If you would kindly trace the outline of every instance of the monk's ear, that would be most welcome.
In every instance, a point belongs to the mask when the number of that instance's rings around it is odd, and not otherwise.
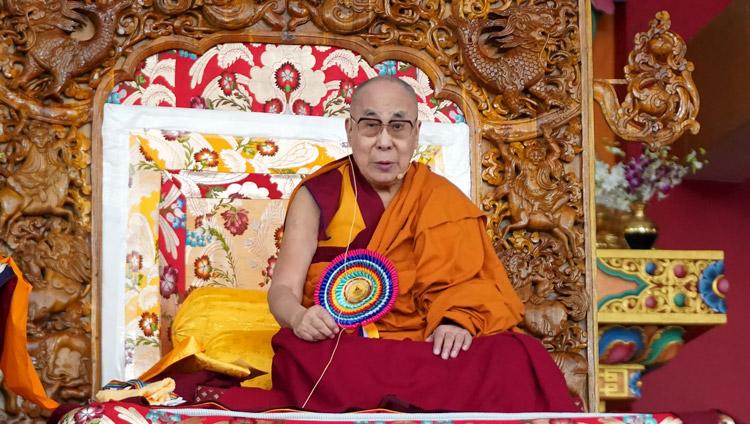
[[[352,133],[353,133],[354,125],[353,121],[350,118],[346,118],[345,121],[346,141],[346,145],[351,147],[351,140],[354,138]]]
[[[414,139],[415,137],[415,143],[414,148],[416,149],[418,145],[419,141],[419,135],[421,127],[422,122],[418,120],[417,119],[416,125]]]

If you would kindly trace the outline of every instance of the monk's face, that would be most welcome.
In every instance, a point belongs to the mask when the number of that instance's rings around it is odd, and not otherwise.
[[[352,104],[350,117],[346,122],[347,137],[353,152],[353,158],[366,180],[376,189],[388,189],[401,184],[402,179],[408,168],[418,142],[420,124],[417,120],[417,106],[415,96],[398,83],[386,80],[384,81],[374,81],[363,87]]]

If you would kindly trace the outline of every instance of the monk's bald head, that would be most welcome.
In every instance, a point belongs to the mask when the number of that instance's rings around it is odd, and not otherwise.
[[[415,91],[409,84],[398,78],[388,75],[381,75],[368,80],[357,86],[352,96],[351,103],[351,112],[358,111],[367,107],[367,101],[370,96],[377,96],[379,91],[377,87],[382,87],[382,85],[392,85],[400,88],[409,105],[410,110],[408,111],[415,119],[418,115],[417,102],[417,97]]]

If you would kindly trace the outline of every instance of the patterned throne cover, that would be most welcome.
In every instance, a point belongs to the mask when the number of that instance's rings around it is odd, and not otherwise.
[[[194,288],[208,286],[266,290],[272,274],[282,233],[282,222],[288,196],[303,177],[327,163],[348,154],[344,124],[354,86],[378,74],[395,75],[413,86],[419,98],[419,117],[423,122],[420,144],[415,157],[471,195],[469,132],[460,109],[452,101],[434,100],[429,79],[421,70],[405,62],[387,61],[372,67],[350,50],[317,46],[287,46],[247,44],[220,44],[199,57],[183,51],[168,51],[150,57],[139,67],[134,81],[114,87],[103,112],[103,288],[102,321],[108,325],[102,335],[102,381],[137,378],[171,349],[170,328],[180,304]]]
[[[405,62],[386,61],[371,67],[358,55],[346,49],[316,46],[285,46],[243,43],[218,45],[199,57],[186,51],[167,51],[148,58],[137,70],[134,81],[116,85],[108,97],[103,124],[103,290],[102,321],[108,325],[102,335],[102,380],[136,378],[171,348],[170,327],[181,302],[195,287],[220,286],[265,291],[271,278],[281,235],[284,209],[291,190],[308,174],[328,162],[348,154],[343,126],[354,86],[376,75],[393,74],[413,86],[419,99],[419,118],[423,123],[419,147],[415,157],[471,195],[469,129],[457,104],[432,98],[433,86],[423,71]],[[327,421],[355,422],[348,417],[319,414],[275,416],[191,409],[169,410],[112,402],[86,406],[70,412],[61,422],[79,423],[90,422],[136,423],[189,421],[193,418],[205,423],[252,422],[262,419],[300,423]],[[652,415],[580,414],[553,417],[548,414],[455,414],[439,417],[440,421],[517,423],[524,422],[608,422],[681,423],[670,414]],[[393,419],[431,422],[436,417],[379,414],[357,416],[356,422],[382,422]]]

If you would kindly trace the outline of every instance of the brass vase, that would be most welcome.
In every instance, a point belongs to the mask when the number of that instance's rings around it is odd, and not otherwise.
[[[627,249],[628,247],[623,234],[623,221],[631,216],[630,212],[623,211],[602,205],[596,204],[596,245],[597,249]]]
[[[625,220],[623,234],[628,245],[633,249],[651,249],[656,241],[658,234],[658,227],[652,220],[645,215],[646,204],[642,202],[637,202],[630,205],[632,216]]]

